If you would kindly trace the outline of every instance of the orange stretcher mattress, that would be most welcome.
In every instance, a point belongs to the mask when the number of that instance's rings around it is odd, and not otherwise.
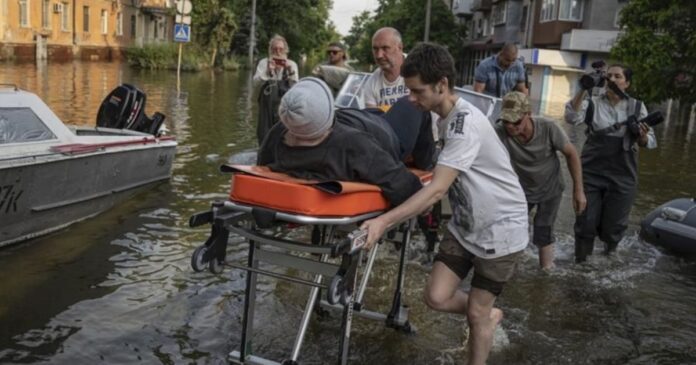
[[[273,172],[264,166],[222,165],[221,171],[234,173],[231,179],[230,200],[236,202],[259,206],[269,209],[312,216],[329,217],[347,217],[389,209],[389,204],[382,194],[380,188],[374,185],[356,182],[330,181],[317,181],[298,179],[282,173]],[[433,173],[417,170],[411,170],[425,182],[431,179]]]

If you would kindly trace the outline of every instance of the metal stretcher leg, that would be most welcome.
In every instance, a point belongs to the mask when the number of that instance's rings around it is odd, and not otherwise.
[[[256,295],[257,273],[248,270],[247,275],[243,317],[241,342],[239,356],[239,360],[243,363],[252,352],[253,318],[254,318],[255,302]],[[258,244],[253,241],[249,241],[248,266],[255,269],[258,269],[259,264],[255,254],[258,247]]]
[[[413,332],[414,330],[408,320],[408,306],[402,304],[401,299],[402,289],[404,284],[405,272],[405,262],[407,249],[410,241],[411,232],[415,225],[415,219],[411,219],[406,225],[406,230],[403,235],[400,250],[400,254],[399,271],[391,309],[387,317],[386,325],[391,328],[397,329],[409,333]]]

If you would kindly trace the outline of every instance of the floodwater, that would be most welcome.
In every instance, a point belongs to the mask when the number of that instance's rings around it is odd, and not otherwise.
[[[177,95],[175,74],[167,71],[138,71],[116,63],[68,63],[45,66],[0,64],[0,83],[14,83],[41,96],[64,122],[92,125],[101,100],[113,88],[123,82],[135,84],[147,93],[147,112],[162,111],[167,117],[166,126],[179,142],[172,179],[96,217],[49,236],[0,250],[0,363],[105,364],[226,364],[228,353],[239,348],[245,273],[229,268],[219,275],[190,270],[190,255],[208,236],[208,227],[188,228],[188,216],[207,209],[212,200],[226,198],[228,178],[216,170],[230,155],[255,146],[255,105],[246,72],[182,74],[181,93]],[[696,120],[678,120],[673,116],[656,130],[660,148],[640,153],[640,192],[633,210],[627,239],[621,244],[616,257],[594,256],[590,265],[572,265],[572,214],[568,192],[557,221],[557,270],[550,274],[538,271],[535,248],[529,247],[520,269],[497,302],[506,313],[488,364],[696,364],[696,261],[667,254],[637,237],[639,219],[659,204],[674,198],[696,195]],[[351,345],[351,364],[464,364],[465,318],[431,311],[422,303],[421,294],[430,267],[419,235],[409,256],[404,299],[410,306],[410,320],[419,332],[409,336],[356,317]],[[307,287],[260,277],[254,340],[255,354],[278,361],[288,357],[308,292]],[[304,364],[334,364],[338,351],[339,315],[312,322],[299,361]],[[398,258],[392,247],[383,245],[365,300],[367,307],[388,311]],[[245,246],[232,244],[227,259],[245,263]],[[582,128],[565,127],[572,139],[581,144]]]

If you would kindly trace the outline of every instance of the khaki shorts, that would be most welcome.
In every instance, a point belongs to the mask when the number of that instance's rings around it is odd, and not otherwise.
[[[504,285],[512,277],[523,254],[521,251],[492,259],[486,259],[478,257],[464,248],[454,237],[448,230],[444,236],[439,246],[439,251],[435,258],[435,261],[440,261],[461,278],[463,279],[467,276],[472,267],[474,268],[474,275],[470,286],[489,291],[497,296],[501,293]]]

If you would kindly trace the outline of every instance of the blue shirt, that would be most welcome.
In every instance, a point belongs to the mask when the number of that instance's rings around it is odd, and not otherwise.
[[[523,64],[520,60],[516,60],[508,69],[504,70],[498,65],[496,54],[481,61],[475,70],[474,81],[485,84],[484,93],[498,97],[502,97],[510,91],[513,91],[518,83],[525,82],[526,75]],[[497,95],[497,83],[499,79],[501,83],[500,95]]]

